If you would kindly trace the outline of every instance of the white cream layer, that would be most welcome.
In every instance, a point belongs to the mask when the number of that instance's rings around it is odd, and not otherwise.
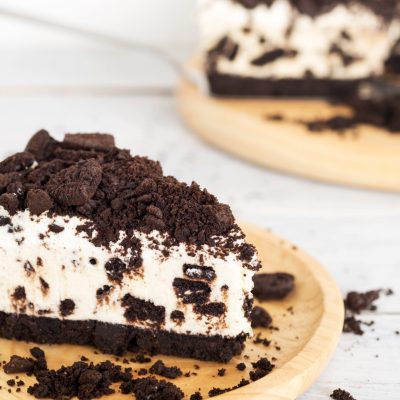
[[[250,322],[244,317],[243,304],[246,295],[251,295],[253,272],[243,267],[242,262],[232,252],[226,259],[210,256],[207,246],[198,247],[194,256],[188,254],[188,248],[184,244],[171,248],[168,258],[163,257],[160,251],[151,248],[151,236],[162,241],[163,237],[155,231],[148,235],[135,231],[135,236],[141,240],[143,264],[142,274],[125,275],[120,285],[116,284],[109,297],[109,302],[97,302],[96,291],[104,285],[114,285],[108,278],[104,266],[109,259],[115,257],[125,260],[130,259],[130,254],[124,255],[119,242],[112,244],[111,249],[95,246],[84,233],[77,233],[76,228],[86,221],[76,217],[60,217],[50,218],[44,214],[38,217],[31,215],[29,211],[19,212],[11,217],[4,208],[0,207],[0,216],[11,218],[13,228],[11,234],[9,224],[0,228],[0,311],[11,313],[20,312],[20,305],[11,299],[16,287],[23,286],[26,292],[27,303],[32,303],[33,307],[27,307],[25,312],[29,315],[37,316],[47,309],[46,317],[60,318],[59,305],[61,300],[70,299],[74,301],[76,306],[73,314],[65,318],[72,320],[95,320],[118,324],[129,324],[124,316],[125,309],[121,305],[121,298],[128,293],[137,298],[151,302],[166,309],[166,321],[163,329],[177,333],[218,335],[234,337],[242,333],[251,333]],[[206,266],[213,267],[217,277],[210,283],[211,289],[210,302],[225,302],[227,311],[224,318],[200,316],[193,311],[193,304],[184,305],[177,298],[173,288],[173,280],[178,277],[184,279],[183,264],[201,264],[201,258]],[[185,321],[179,325],[170,319],[170,313],[175,310],[182,310],[185,315]],[[65,228],[60,234],[48,231],[49,224],[56,224]],[[23,265],[29,261],[36,272],[28,275]],[[50,285],[46,295],[41,288],[40,277]],[[145,328],[149,325],[144,322],[133,325]],[[226,292],[220,288],[226,284],[230,289]],[[90,259],[96,259],[96,266],[90,263]],[[45,235],[44,240],[40,239],[39,235]],[[125,237],[121,232],[120,239]],[[258,261],[254,257],[253,264]]]
[[[390,23],[385,23],[382,18],[366,7],[355,4],[348,6],[338,5],[331,11],[313,18],[299,12],[286,0],[277,0],[269,7],[263,3],[252,9],[248,9],[231,0],[199,0],[198,14],[201,48],[204,55],[223,37],[227,36],[239,45],[239,52],[233,61],[221,57],[217,64],[217,71],[221,73],[258,78],[301,78],[308,71],[318,78],[357,79],[382,74],[385,62],[393,46],[400,37],[400,20],[394,20]],[[250,62],[264,53],[277,48],[296,50],[299,54],[294,58],[281,58],[274,62],[261,66],[253,66]],[[330,53],[332,44],[338,44],[346,53],[359,58],[359,60],[345,67],[339,55]],[[346,39],[342,34],[344,31],[350,35],[351,40]],[[251,28],[247,34],[243,28]],[[260,38],[265,38],[265,43],[260,42]]]

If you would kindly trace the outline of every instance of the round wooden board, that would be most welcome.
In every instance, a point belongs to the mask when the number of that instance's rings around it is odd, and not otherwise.
[[[366,188],[390,191],[400,191],[400,135],[395,135],[374,127],[364,125],[342,134],[335,132],[312,133],[299,121],[310,121],[332,117],[337,114],[348,115],[350,111],[343,107],[333,106],[321,100],[257,99],[232,99],[212,97],[203,93],[194,85],[183,79],[179,86],[177,94],[179,110],[189,127],[205,140],[215,146],[242,158],[264,166],[284,172],[322,181]],[[283,116],[283,121],[272,121],[267,117],[276,114]]]
[[[296,275],[296,288],[284,301],[273,301],[260,304],[267,309],[273,318],[273,325],[280,329],[258,329],[254,332],[272,341],[269,347],[248,340],[244,353],[225,364],[162,356],[154,356],[152,362],[161,359],[168,365],[177,365],[185,372],[191,371],[198,374],[188,377],[182,377],[172,381],[184,391],[188,398],[199,389],[205,398],[212,387],[225,388],[237,385],[242,378],[248,379],[251,363],[266,355],[270,360],[276,358],[274,370],[266,377],[241,388],[216,397],[226,400],[266,400],[293,400],[307,389],[322,372],[336,346],[342,330],[344,314],[343,303],[340,292],[331,276],[314,260],[291,244],[264,230],[248,225],[243,226],[249,241],[257,247],[263,266],[263,272],[284,271]],[[117,361],[114,356],[96,354],[94,348],[69,345],[40,346],[45,350],[50,368],[59,368],[62,364],[69,365],[78,360],[83,355],[95,362],[110,360]],[[34,344],[0,339],[0,360],[8,360],[12,354],[27,355]],[[0,370],[1,400],[20,399],[31,399],[30,395],[26,394],[26,387],[33,382],[32,378],[21,376],[26,383],[19,394],[13,387],[12,392],[8,394],[6,381],[15,376],[7,375]],[[120,363],[123,367],[148,368],[151,364]],[[235,368],[240,361],[246,363],[247,369],[241,373]],[[128,398],[117,393],[106,398],[111,400]],[[218,368],[226,368],[225,377],[216,376]],[[201,369],[195,370],[196,363]]]

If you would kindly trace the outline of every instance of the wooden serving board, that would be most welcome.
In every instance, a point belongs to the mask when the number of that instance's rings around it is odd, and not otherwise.
[[[298,121],[309,121],[328,118],[340,114],[349,116],[350,110],[343,107],[333,106],[321,100],[255,99],[232,99],[212,97],[202,92],[194,85],[184,80],[179,85],[177,94],[179,110],[188,126],[206,141],[221,149],[252,162],[280,171],[326,182],[387,191],[400,191],[400,134],[392,134],[382,129],[367,125],[360,126],[341,134],[331,131],[315,133],[309,131],[306,126]],[[272,121],[266,117],[278,114],[283,117],[283,121]]]
[[[291,244],[264,230],[248,225],[243,225],[249,241],[257,247],[263,266],[263,272],[283,271],[296,275],[296,289],[283,301],[274,301],[261,303],[273,317],[273,325],[280,330],[258,329],[254,333],[259,333],[273,342],[268,347],[248,341],[244,353],[225,364],[162,356],[152,356],[152,362],[161,359],[169,366],[177,365],[185,372],[191,371],[197,374],[189,377],[181,377],[172,381],[184,391],[187,399],[195,392],[200,390],[204,398],[208,398],[208,391],[214,387],[225,388],[237,385],[242,378],[248,379],[251,363],[263,356],[273,359],[276,367],[268,376],[241,388],[216,397],[226,400],[293,400],[308,388],[322,372],[336,346],[342,330],[344,313],[341,295],[333,279],[320,264]],[[84,355],[94,362],[109,360],[117,361],[114,356],[96,354],[94,348],[69,345],[39,346],[45,349],[50,368],[58,368],[63,364],[68,366]],[[6,381],[14,376],[5,374],[1,369],[0,374],[0,398],[4,400],[19,399],[24,400],[32,398],[26,392],[26,387],[34,381],[31,377],[21,376],[25,383],[20,393],[16,393],[15,388],[9,394]],[[0,361],[8,360],[11,354],[28,355],[33,344],[0,339]],[[149,368],[152,363],[142,364],[131,363],[127,365],[121,362],[122,367]],[[111,400],[130,398],[125,395],[117,393],[106,398]],[[242,373],[235,368],[240,361],[248,366]],[[218,368],[226,368],[226,373],[224,377],[217,376]],[[201,369],[195,370],[196,363]]]

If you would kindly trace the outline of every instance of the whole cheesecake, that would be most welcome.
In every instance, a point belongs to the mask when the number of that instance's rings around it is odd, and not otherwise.
[[[398,46],[400,35],[400,2],[395,0],[199,0],[198,17],[200,29],[201,48],[211,92],[217,95],[242,96],[328,96],[342,99],[355,94],[360,83],[373,78],[380,78],[386,71],[399,73],[398,56]]]
[[[244,234],[236,224],[230,209],[195,183],[187,185],[170,176],[164,176],[160,164],[117,148],[111,135],[99,134],[67,134],[61,143],[42,130],[33,136],[24,150],[0,162],[0,331],[2,337],[44,343],[72,343],[93,345],[107,353],[122,354],[128,351],[139,351],[226,362],[242,351],[246,337],[252,334],[250,316],[252,305],[252,277],[260,266],[254,247],[246,243]]]

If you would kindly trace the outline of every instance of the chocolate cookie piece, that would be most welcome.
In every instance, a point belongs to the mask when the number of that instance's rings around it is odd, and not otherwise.
[[[53,206],[53,202],[47,192],[43,190],[39,189],[32,189],[28,191],[26,201],[26,205],[31,213],[35,215],[39,215],[48,210]]]
[[[13,155],[0,162],[0,173],[4,174],[9,173],[22,171],[32,166],[35,160],[33,154],[26,152],[21,152]]]
[[[59,310],[62,317],[66,317],[72,314],[74,314],[73,313],[75,309],[75,303],[73,300],[69,299],[65,299],[60,302]]]
[[[155,374],[170,379],[175,379],[178,377],[182,376],[182,370],[178,367],[174,366],[170,367],[167,367],[162,360],[159,360],[151,366],[149,370],[151,374]]]
[[[159,381],[153,378],[142,378],[134,381],[133,390],[137,400],[181,400],[184,396],[184,394],[178,387],[171,383],[164,381]]]
[[[34,362],[32,359],[26,358],[21,357],[17,355],[12,355],[8,363],[5,364],[3,368],[5,373],[7,374],[26,373],[32,372],[34,368]]]
[[[346,310],[348,310],[358,314],[362,311],[367,310],[373,311],[376,310],[376,306],[372,304],[380,297],[380,290],[374,290],[363,293],[353,291],[348,293],[345,300],[345,304]]]
[[[25,151],[30,153],[34,155],[36,160],[40,161],[44,160],[49,157],[56,146],[58,142],[50,136],[48,132],[44,130],[40,130],[30,139],[26,147]]]
[[[94,195],[101,181],[102,175],[102,168],[97,160],[92,159],[85,162],[74,165],[66,169],[61,171],[52,178],[48,183],[47,188],[51,196],[59,203],[64,206],[81,206],[88,202]]]
[[[294,276],[290,274],[278,272],[279,273],[270,273],[256,274],[253,278],[254,285],[253,294],[255,298],[261,301],[270,300],[280,300],[286,297],[294,288]]]
[[[81,134],[66,134],[63,142],[63,146],[68,147],[75,149],[91,149],[101,151],[107,151],[113,149],[115,145],[114,137],[109,134],[94,133],[88,134]]]
[[[0,206],[2,206],[8,211],[10,215],[14,215],[17,211],[19,206],[19,203],[17,195],[13,193],[5,193],[0,196]]]
[[[350,393],[344,390],[340,389],[337,389],[333,391],[333,392],[330,396],[332,399],[337,400],[356,400]]]
[[[272,322],[272,318],[268,312],[264,309],[260,307],[256,306],[252,309],[251,316],[251,322],[252,328],[256,328],[261,327],[266,328],[271,325]]]

